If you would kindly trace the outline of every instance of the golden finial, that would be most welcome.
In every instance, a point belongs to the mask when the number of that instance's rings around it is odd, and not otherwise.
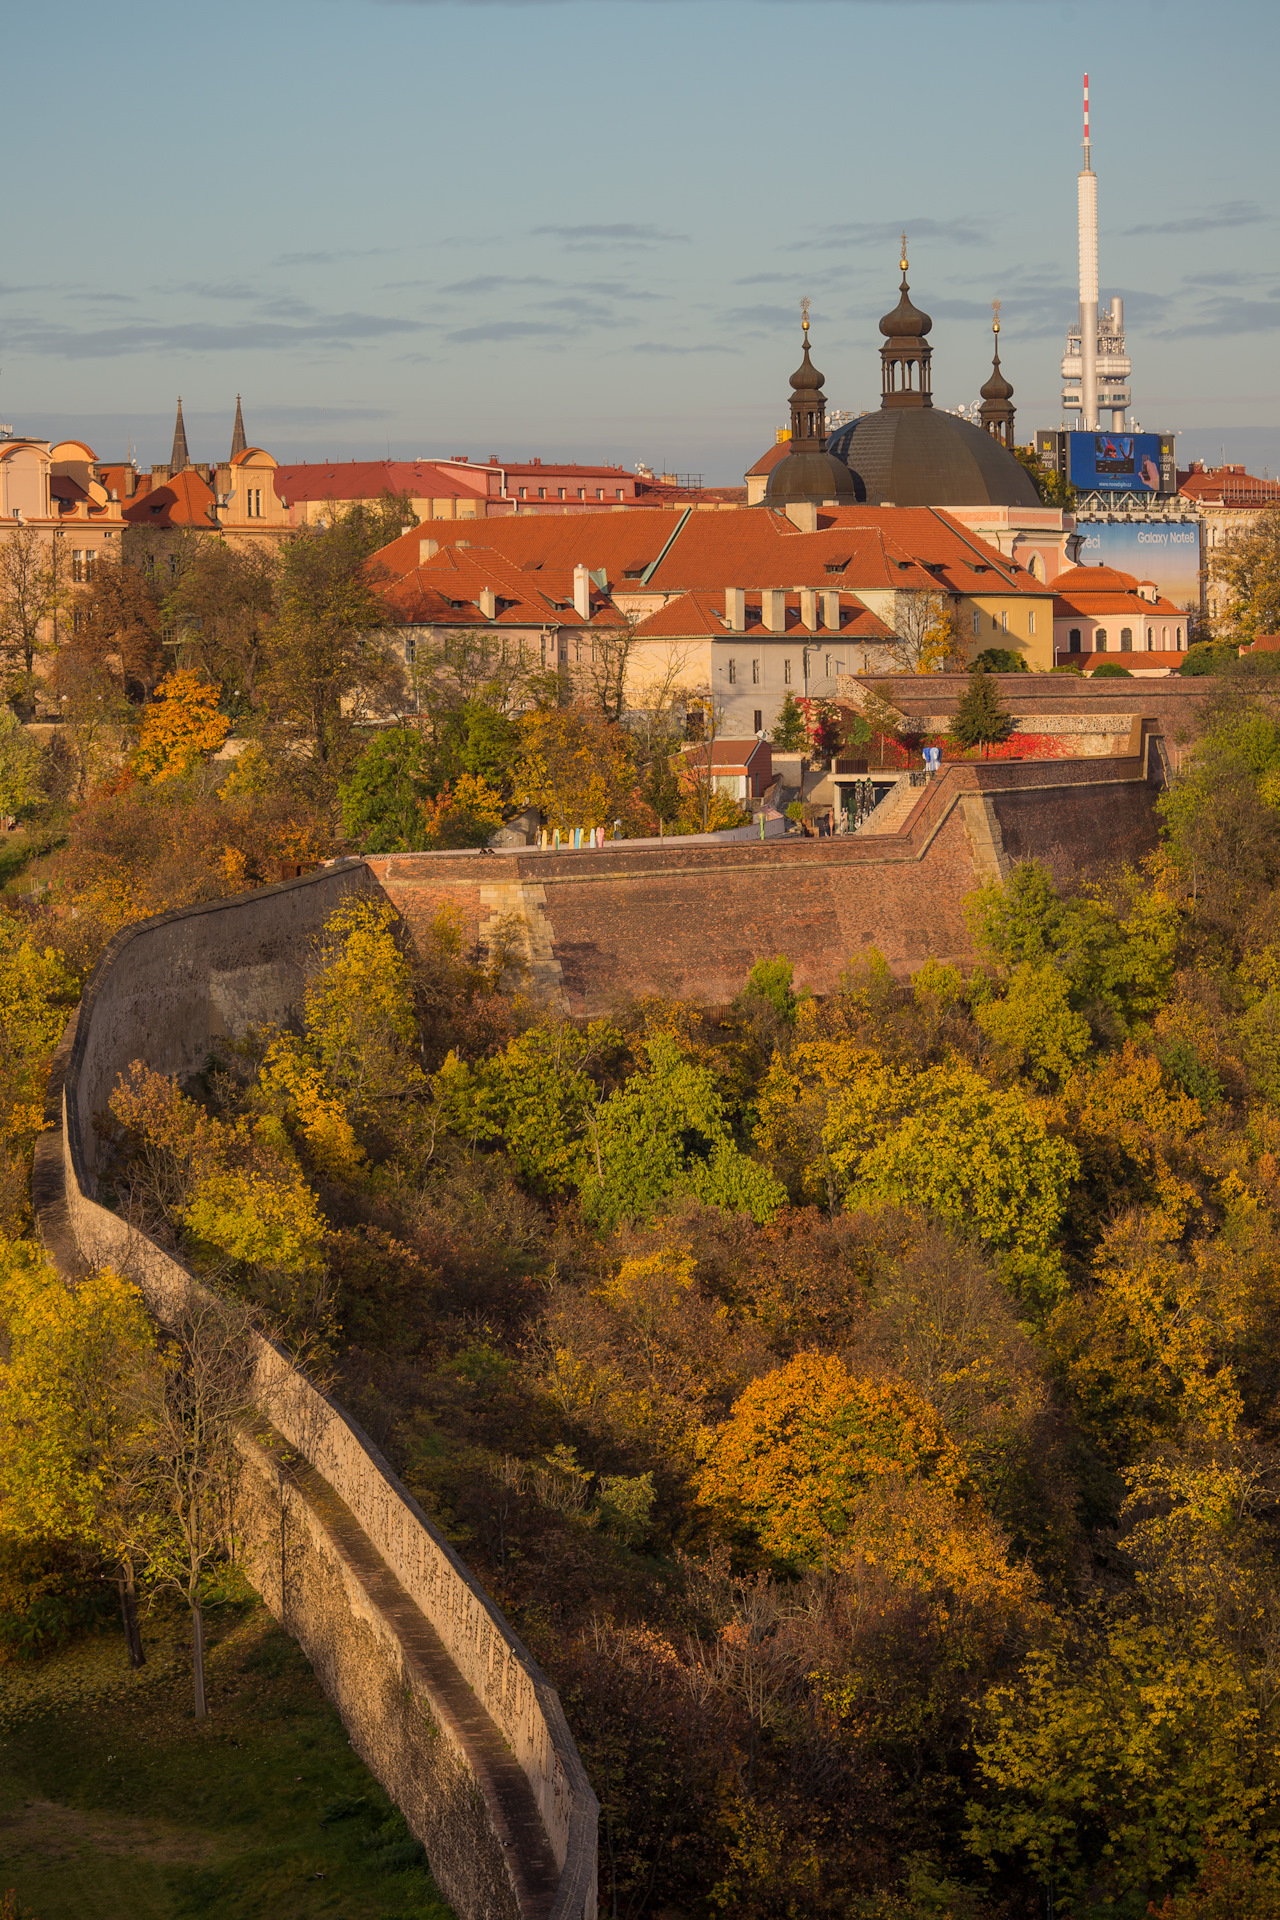
[[[907,254],[907,236],[904,229],[901,235],[901,248],[900,269],[905,274],[908,269],[909,264]]]
[[[810,323],[809,316],[811,304],[810,298],[806,296],[802,298],[800,303],[802,315],[802,326],[806,341]]]
[[[1000,331],[1000,326],[999,315],[1001,307],[1001,301],[997,298],[992,300],[993,318],[993,334],[998,335]]]

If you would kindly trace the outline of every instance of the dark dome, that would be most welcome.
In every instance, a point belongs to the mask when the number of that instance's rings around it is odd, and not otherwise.
[[[931,317],[914,306],[910,299],[907,284],[904,276],[898,305],[879,321],[879,330],[888,338],[922,338],[930,332],[932,327]]]
[[[1014,391],[1012,384],[1004,377],[997,358],[994,362],[992,374],[980,390],[981,398],[988,400],[1005,400],[1011,398]]]
[[[812,365],[807,335],[804,344],[802,364],[791,377],[790,384],[794,391],[818,390],[823,387],[824,375]]]
[[[830,501],[851,504],[860,498],[854,476],[841,459],[828,452],[808,449],[788,454],[771,472],[765,494],[765,505],[782,506],[791,501],[809,501],[819,504]]]
[[[830,435],[827,454],[844,462],[852,474],[857,499],[873,505],[952,507],[994,505],[1035,507],[1041,504],[1031,477],[1016,458],[990,434],[966,420],[935,408],[913,409],[886,408],[860,416]],[[788,463],[783,461],[774,471],[775,479]]]

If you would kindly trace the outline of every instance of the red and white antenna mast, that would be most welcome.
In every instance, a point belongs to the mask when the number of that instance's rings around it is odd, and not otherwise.
[[[1097,381],[1098,307],[1098,221],[1097,178],[1091,167],[1088,73],[1084,77],[1084,124],[1083,167],[1078,177],[1079,320],[1081,359],[1081,429],[1096,432],[1098,423]]]

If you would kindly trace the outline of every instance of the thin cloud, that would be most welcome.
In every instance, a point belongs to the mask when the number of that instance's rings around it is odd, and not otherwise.
[[[607,224],[547,225],[533,229],[533,237],[544,237],[556,240],[567,249],[578,251],[598,251],[612,249],[651,249],[659,246],[691,243],[691,236],[662,229],[653,224],[620,222]]]
[[[563,335],[564,329],[562,325],[550,322],[530,321],[495,321],[455,330],[445,336],[448,341],[455,344],[467,344],[501,342],[525,338],[533,338]]]
[[[1271,333],[1280,327],[1280,296],[1259,300],[1247,300],[1236,298],[1215,299],[1204,304],[1197,318],[1159,330],[1158,337],[1164,339],[1180,339],[1205,336]]]
[[[1123,230],[1123,238],[1150,235],[1185,235],[1209,232],[1225,227],[1232,228],[1265,222],[1272,218],[1253,201],[1234,200],[1168,221],[1155,223],[1143,223]]]
[[[352,248],[289,252],[276,256],[273,264],[283,266],[326,265],[350,259],[390,256],[403,251],[397,248],[373,247],[361,249]]]
[[[736,346],[713,343],[694,345],[680,345],[662,342],[645,342],[615,350],[626,355],[632,353],[666,357],[715,354],[740,354],[742,350]]]
[[[938,239],[962,246],[985,244],[990,238],[990,223],[964,219],[943,221],[927,218],[907,219],[896,222],[890,221],[834,224],[812,229],[812,237],[787,243],[783,251],[809,251],[816,244],[891,248],[895,250],[900,246],[902,231],[906,229],[909,251],[917,241]]]
[[[170,324],[142,323],[93,329],[58,326],[31,319],[7,325],[8,341],[29,354],[69,359],[117,358],[136,354],[238,352],[253,350],[294,350],[307,347],[350,347],[360,342],[419,331],[420,322],[347,312],[292,325],[268,320],[248,320],[233,324],[199,321]]]
[[[441,293],[447,295],[477,296],[513,288],[548,288],[558,286],[558,282],[548,277],[539,275],[513,276],[490,274],[448,284],[440,289]]]

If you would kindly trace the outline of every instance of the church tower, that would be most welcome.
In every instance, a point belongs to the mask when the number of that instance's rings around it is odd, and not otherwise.
[[[992,328],[994,341],[992,374],[980,390],[982,399],[980,417],[983,429],[1011,451],[1015,449],[1014,432],[1015,409],[1012,403],[1013,387],[1001,371],[998,349],[1000,329],[999,315],[1000,303],[998,299],[993,302],[993,319]]]
[[[245,452],[247,448],[247,440],[244,427],[241,408],[241,396],[237,393],[235,417],[230,454],[231,461],[235,460],[238,454]]]
[[[791,376],[790,404],[791,434],[788,455],[771,471],[765,496],[765,505],[785,507],[789,503],[808,502],[814,505],[852,503],[858,497],[853,477],[843,462],[827,452],[824,375],[811,364],[809,338],[809,300],[801,301],[803,345],[801,364]]]
[[[879,329],[886,339],[881,349],[882,371],[882,409],[913,409],[932,408],[931,375],[931,347],[926,339],[933,325],[931,317],[916,308],[910,299],[907,278],[908,262],[905,231],[902,236],[900,299],[897,307],[879,321]]]

